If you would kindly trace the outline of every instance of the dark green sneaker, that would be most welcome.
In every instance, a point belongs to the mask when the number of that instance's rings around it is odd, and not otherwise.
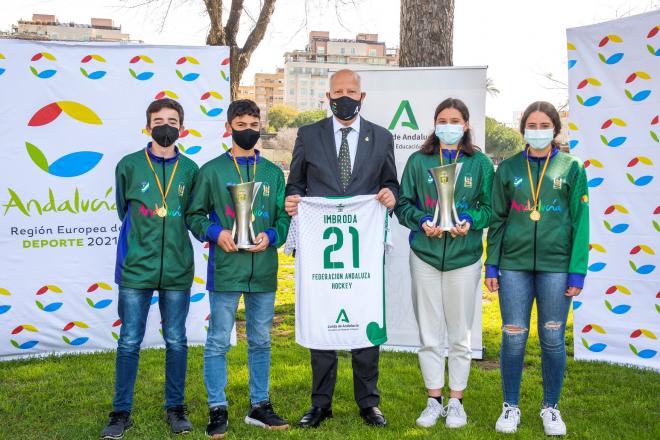
[[[188,433],[192,431],[192,425],[190,421],[187,416],[188,414],[187,408],[185,405],[175,406],[176,407],[167,408],[167,415],[166,420],[170,427],[173,434],[181,434]]]
[[[100,437],[102,439],[119,439],[123,438],[125,432],[133,426],[133,422],[128,411],[114,411],[109,414],[109,421],[102,431]]]

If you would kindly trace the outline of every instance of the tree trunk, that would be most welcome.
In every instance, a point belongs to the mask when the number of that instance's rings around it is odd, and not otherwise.
[[[400,29],[400,51],[399,66],[406,67],[453,66],[453,30],[454,0],[401,0]]]
[[[223,9],[223,0],[204,0],[210,23],[210,27],[206,43],[212,45],[228,46],[230,50],[230,83],[232,100],[237,96],[242,75],[248,65],[254,51],[263,39],[275,6],[276,0],[264,0],[256,24],[248,36],[243,47],[239,47],[236,38],[239,28],[240,18],[243,11],[244,0],[232,0],[228,19],[226,25],[223,25],[222,15]]]

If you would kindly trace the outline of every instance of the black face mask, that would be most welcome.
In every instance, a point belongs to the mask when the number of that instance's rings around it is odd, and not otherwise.
[[[242,130],[232,130],[232,138],[235,143],[240,147],[245,150],[251,150],[256,144],[260,137],[260,132],[249,128]]]
[[[334,99],[330,98],[330,108],[332,112],[338,119],[346,121],[352,119],[359,113],[361,105],[361,101],[353,99],[347,96],[341,96],[340,98]]]
[[[151,135],[153,140],[161,146],[166,148],[172,146],[176,141],[179,137],[179,129],[167,124],[156,126],[151,130]]]

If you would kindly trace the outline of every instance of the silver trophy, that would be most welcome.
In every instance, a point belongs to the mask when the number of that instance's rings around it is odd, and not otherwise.
[[[253,182],[226,185],[230,192],[234,207],[235,220],[232,229],[232,237],[238,249],[250,249],[256,245],[256,240],[252,222],[253,210],[253,204],[262,182]]]
[[[436,226],[443,231],[450,231],[454,226],[463,225],[465,221],[460,221],[456,209],[454,199],[454,194],[456,179],[460,172],[461,163],[453,163],[453,164],[436,167],[429,169],[429,173],[435,182],[438,198],[432,223],[432,226]]]

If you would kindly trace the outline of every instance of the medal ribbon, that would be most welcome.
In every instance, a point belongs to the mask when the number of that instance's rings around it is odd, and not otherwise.
[[[170,190],[175,175],[178,167],[179,159],[177,159],[174,166],[173,171],[168,184],[165,192],[163,192],[162,186],[158,176],[156,172],[148,154],[147,149],[145,149],[145,156],[148,163],[152,171],[154,176],[160,193],[162,198],[164,208],[167,209],[166,198]]]
[[[232,151],[231,155],[234,162],[235,167],[239,176],[241,183],[244,183],[244,180],[241,174],[240,169],[235,156]],[[256,181],[256,164],[257,160],[256,159],[256,155],[252,157],[254,157],[253,172],[253,181]]]
[[[440,163],[442,167],[444,165],[443,156],[443,150],[441,145],[440,144],[439,149]],[[459,145],[456,151],[456,156],[454,162],[455,163],[457,163],[460,157],[461,151],[461,146]],[[447,150],[450,151],[452,150]],[[451,165],[451,160],[450,163]]]
[[[535,191],[534,187],[529,158],[529,146],[527,149],[527,167],[530,184],[530,188],[534,204],[533,210],[538,210],[538,201],[540,193],[540,190],[543,178],[546,172],[552,150],[552,146],[547,155],[546,160]]]

